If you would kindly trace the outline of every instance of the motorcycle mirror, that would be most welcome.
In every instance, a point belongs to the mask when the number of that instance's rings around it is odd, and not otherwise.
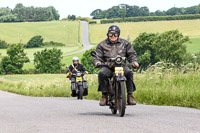
[[[91,51],[90,55],[91,53],[91,56],[96,56],[96,51]]]

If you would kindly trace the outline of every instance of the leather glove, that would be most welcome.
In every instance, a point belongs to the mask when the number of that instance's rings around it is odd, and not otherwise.
[[[85,74],[88,74],[88,71],[85,71]]]
[[[68,77],[70,73],[68,71],[67,76]]]

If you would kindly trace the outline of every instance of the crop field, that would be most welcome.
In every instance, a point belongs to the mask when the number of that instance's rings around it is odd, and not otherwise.
[[[160,105],[164,105],[177,106],[197,108],[200,109],[200,88],[199,90],[200,84],[200,71],[190,72],[185,74],[177,72],[161,73],[145,73],[141,74],[139,73],[135,73],[134,76],[135,81],[137,90],[134,94],[135,98],[138,103]],[[37,75],[10,75],[0,76],[0,89],[3,90],[25,95],[32,96],[49,96],[70,97],[71,92],[70,87],[71,82],[67,79],[65,74],[41,74]],[[97,92],[98,84],[97,80],[98,78],[96,74],[91,75],[86,75],[85,78],[87,80],[89,88],[89,95],[83,98],[89,99],[98,100],[101,98],[101,93]]]
[[[183,20],[179,21],[166,21],[146,22],[139,22],[119,23],[114,23],[119,26],[121,30],[121,37],[127,39],[129,38],[132,42],[140,33],[144,32],[151,33],[161,33],[166,31],[178,29],[183,35],[188,36],[192,39],[191,40],[192,43],[188,44],[190,43],[187,44],[188,48],[188,51],[192,53],[198,52],[198,51],[200,48],[200,24],[200,20]],[[106,35],[108,27],[113,24],[97,24],[95,25],[90,25],[89,30],[90,36],[90,40],[92,44],[97,44],[106,38]]]

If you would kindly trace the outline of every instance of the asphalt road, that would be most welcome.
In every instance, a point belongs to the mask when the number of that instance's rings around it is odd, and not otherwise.
[[[88,100],[76,100],[76,98],[66,98],[44,97],[30,97],[18,95],[6,92],[0,91],[0,133],[75,133],[79,132],[84,133],[96,133],[100,132],[103,133],[112,132],[119,133],[123,132],[146,133],[200,133],[200,110],[179,107],[157,106],[143,105],[139,104],[135,106],[127,106],[125,117],[119,117],[115,115],[112,115],[110,110],[106,107],[101,107],[98,105],[98,101]]]
[[[90,45],[89,38],[88,26],[88,22],[84,21],[81,21],[82,25],[82,40],[83,44],[81,45],[83,45],[83,49],[75,52],[64,55],[62,56],[67,56],[76,54],[84,51],[88,50],[94,46],[95,45]]]

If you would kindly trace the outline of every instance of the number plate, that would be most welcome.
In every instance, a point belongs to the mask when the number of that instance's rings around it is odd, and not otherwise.
[[[82,77],[76,77],[76,81],[82,81]]]
[[[115,67],[115,72],[116,76],[120,76],[118,75],[123,76],[124,72],[123,67]]]

